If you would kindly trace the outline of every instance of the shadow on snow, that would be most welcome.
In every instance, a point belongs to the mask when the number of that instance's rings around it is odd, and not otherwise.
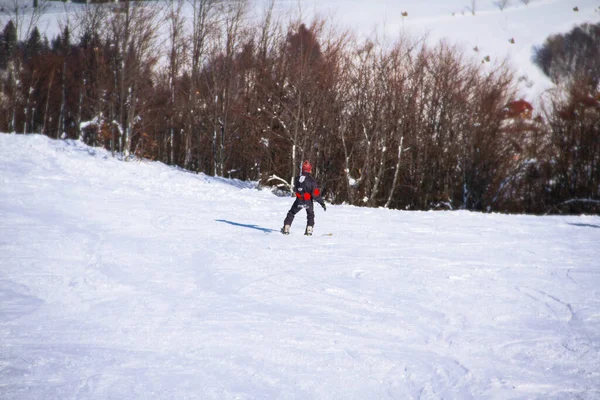
[[[221,219],[217,219],[216,221],[226,223],[230,225],[252,229],[258,230],[263,232],[266,233],[277,232],[277,230],[269,229],[270,228],[265,228],[255,225],[243,224],[226,220]]]
[[[581,223],[568,223],[569,225],[582,227],[599,228],[600,228],[600,226],[598,225],[589,224]]]

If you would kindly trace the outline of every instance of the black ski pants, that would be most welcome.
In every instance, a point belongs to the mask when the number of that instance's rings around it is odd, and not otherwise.
[[[314,204],[313,200],[306,201],[298,199],[297,198],[288,212],[286,217],[284,221],[284,225],[291,225],[296,215],[301,209],[305,209],[307,214],[307,226],[314,226],[314,216],[315,218],[314,209]]]

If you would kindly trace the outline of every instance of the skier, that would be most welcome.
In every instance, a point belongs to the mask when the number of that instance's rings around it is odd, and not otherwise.
[[[304,235],[311,236],[313,232],[314,222],[314,206],[313,201],[318,202],[326,212],[326,206],[316,182],[311,175],[312,167],[309,161],[307,160],[303,162],[301,175],[295,178],[294,187],[294,191],[296,198],[284,221],[284,225],[280,232],[286,235],[290,233],[290,228],[295,216],[301,209],[305,209],[307,214],[307,225]]]

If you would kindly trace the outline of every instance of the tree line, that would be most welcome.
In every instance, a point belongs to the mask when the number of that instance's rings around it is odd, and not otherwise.
[[[600,107],[596,77],[578,72],[547,94],[539,110],[532,114],[514,113],[509,105],[516,100],[516,73],[504,64],[494,66],[473,61],[459,47],[443,42],[431,47],[425,40],[403,36],[389,43],[370,38],[358,40],[349,32],[337,32],[323,19],[306,24],[299,18],[286,21],[274,12],[273,1],[259,20],[251,17],[248,1],[184,0],[157,4],[137,1],[84,6],[55,38],[47,39],[35,27],[22,39],[13,20],[7,22],[0,35],[0,132],[42,133],[51,137],[80,139],[93,146],[102,146],[126,160],[134,156],[156,160],[191,171],[246,180],[286,191],[302,160],[309,158],[329,202],[413,210],[448,209],[537,213],[556,212],[598,212],[600,199]],[[547,68],[555,74],[558,68]]]

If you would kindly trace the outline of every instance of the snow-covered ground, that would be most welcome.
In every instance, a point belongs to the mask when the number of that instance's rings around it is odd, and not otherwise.
[[[341,27],[347,28],[363,36],[371,35],[375,32],[385,36],[386,41],[392,41],[403,32],[416,37],[427,36],[432,45],[442,40],[457,45],[464,50],[466,55],[479,62],[490,55],[490,68],[505,60],[517,73],[517,78],[521,78],[519,89],[519,95],[535,104],[542,93],[552,87],[551,81],[532,63],[533,47],[542,45],[548,36],[558,33],[566,33],[579,24],[600,21],[600,3],[596,0],[531,0],[527,6],[520,0],[508,0],[503,11],[497,5],[503,0],[400,0],[305,0],[301,2],[308,16],[310,10],[317,14],[329,16]],[[279,4],[281,9],[291,2],[282,0]],[[475,2],[475,16],[470,10]],[[267,3],[271,0],[257,0]],[[291,6],[293,11],[298,6]]]
[[[336,27],[354,32],[359,39],[378,35],[380,40],[391,43],[403,32],[415,37],[427,36],[432,45],[444,40],[463,49],[466,55],[478,62],[489,56],[491,61],[488,65],[492,67],[505,60],[516,70],[519,82],[519,95],[535,104],[542,93],[553,85],[532,62],[533,47],[542,45],[549,34],[566,33],[576,25],[587,22],[597,23],[600,19],[600,2],[596,0],[531,0],[526,7],[521,0],[508,0],[506,8],[502,12],[497,5],[503,0],[477,0],[475,16],[470,10],[473,0],[315,0],[275,0],[275,9],[278,15],[285,15],[288,20],[301,14],[308,23],[316,15],[329,18]],[[40,21],[40,30],[51,38],[57,35],[68,19],[73,23],[74,12],[83,5],[79,4],[52,2],[47,13]],[[250,0],[253,15],[258,18],[272,0]],[[20,1],[28,5],[31,0],[10,0],[9,4]],[[0,23],[9,17],[0,15]]]
[[[154,162],[119,162],[106,152],[74,141],[54,141],[40,135],[0,135],[0,399],[541,399],[600,399],[600,216],[516,216],[462,212],[408,212],[331,205],[325,213],[317,206],[315,237],[303,237],[304,215],[299,214],[289,237],[278,232],[292,199],[279,197],[248,184],[188,173]]]

